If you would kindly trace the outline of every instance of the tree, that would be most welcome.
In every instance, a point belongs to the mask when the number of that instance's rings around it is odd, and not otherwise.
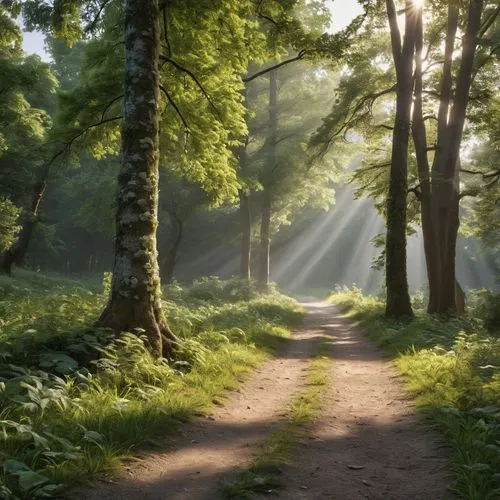
[[[422,14],[417,17],[415,44],[414,102],[412,120],[412,142],[408,147],[409,186],[407,207],[410,224],[422,223],[430,291],[429,311],[447,313],[457,311],[456,299],[461,299],[463,295],[455,279],[455,250],[459,219],[459,203],[470,191],[465,185],[463,195],[459,189],[461,183],[459,157],[465,139],[470,140],[477,131],[474,124],[481,121],[488,112],[498,76],[498,66],[495,62],[498,44],[497,21],[499,9],[493,2],[469,2],[464,6],[448,1],[448,10],[443,9],[443,3],[426,3]],[[349,67],[339,87],[338,102],[318,133],[317,142],[327,146],[342,137],[357,140],[357,148],[364,147],[366,154],[363,166],[356,172],[355,179],[364,193],[375,198],[379,206],[389,178],[387,170],[387,148],[389,133],[395,132],[388,122],[394,118],[393,94],[396,90],[397,70],[388,60],[389,42],[378,20],[376,8],[368,19],[365,32],[359,35],[358,43],[347,56]],[[464,34],[461,45],[457,46],[457,34]],[[463,169],[468,159],[466,154],[461,160]],[[454,158],[458,159],[453,168],[450,163]],[[428,23],[424,31],[423,18]]]
[[[261,291],[267,291],[269,285],[270,271],[270,254],[271,236],[272,196],[270,191],[271,187],[268,183],[264,183],[262,198],[260,241],[259,261],[258,282],[258,286]],[[267,154],[267,168],[270,172],[274,171],[277,166],[278,122],[278,85],[277,70],[272,70],[269,75],[269,119],[267,140],[269,144],[269,148]]]
[[[417,8],[412,0],[405,0],[405,31],[402,43],[397,20],[396,8],[393,0],[386,0],[391,39],[392,51],[396,73],[396,106],[392,144],[391,165],[387,203],[386,264],[386,288],[387,292],[386,307],[386,315],[395,317],[412,316],[412,311],[408,288],[406,253],[406,240],[407,220],[406,213],[408,184],[407,163],[413,84],[413,58],[415,47],[415,36],[417,12]]]
[[[201,209],[208,206],[209,199],[205,192],[197,185],[190,182],[183,178],[168,171],[166,167],[160,170],[160,201],[159,224],[160,274],[163,283],[170,284],[174,277],[174,270],[179,258],[179,252],[184,235],[186,222],[191,218]]]
[[[46,138],[51,125],[49,113],[53,105],[53,94],[56,82],[48,64],[42,62],[38,56],[25,57],[21,47],[22,35],[20,29],[8,13],[0,6],[0,26],[3,34],[0,40],[0,191],[4,198],[4,209],[9,201],[19,208],[27,207],[21,218],[22,228],[18,238],[5,238],[10,244],[2,249],[0,272],[10,274],[12,263],[16,260],[21,264],[24,252],[20,255],[12,249],[24,249],[27,234],[32,228],[34,202],[29,203],[31,187],[34,180],[36,170],[40,162],[39,157],[43,156]],[[11,221],[18,230],[17,222],[12,219],[13,211],[11,206],[10,215]]]
[[[156,236],[158,195],[159,140],[158,136],[159,108],[159,9],[157,0],[125,0],[125,72],[121,164],[118,180],[118,196],[116,218],[115,260],[109,300],[97,323],[101,326],[108,327],[118,332],[143,329],[153,353],[167,357],[171,355],[174,338],[165,320],[162,309],[159,271],[157,259]]]
[[[453,83],[453,61],[455,50],[455,39],[460,20],[460,9],[453,1],[448,2],[446,41],[442,74],[440,85],[440,100],[437,118],[436,148],[431,168],[429,168],[427,141],[423,115],[422,82],[422,66],[421,62],[423,21],[419,17],[419,49],[417,55],[417,62],[413,134],[417,158],[422,196],[422,223],[425,245],[427,266],[430,290],[429,312],[448,313],[462,312],[461,288],[457,284],[455,273],[456,240],[460,223],[459,216],[460,188],[459,183],[460,161],[460,151],[464,129],[468,100],[474,72],[476,50],[481,29],[481,19],[484,5],[482,0],[470,0],[465,18],[465,31],[462,41],[460,64],[455,76],[455,87]]]
[[[332,95],[332,72],[319,65],[303,61],[271,71],[264,81],[255,82],[248,90],[249,111],[254,116],[249,122],[250,131],[246,157],[248,175],[257,179],[259,188],[252,195],[254,210],[260,214],[260,238],[257,266],[257,275],[259,288],[266,291],[269,280],[270,268],[269,262],[272,238],[283,225],[287,225],[301,209],[308,205],[324,209],[328,208],[333,201],[332,181],[337,172],[329,158],[315,159],[310,156],[307,145],[311,135],[320,123],[324,104]]]

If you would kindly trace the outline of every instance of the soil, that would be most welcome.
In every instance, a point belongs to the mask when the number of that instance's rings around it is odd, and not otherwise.
[[[70,499],[111,499],[215,500],[220,498],[219,489],[221,481],[230,479],[234,470],[247,467],[259,452],[259,447],[282,420],[286,406],[303,387],[306,367],[325,336],[330,337],[333,360],[331,366],[332,389],[325,396],[323,409],[316,423],[300,446],[292,462],[282,470],[285,489],[271,493],[271,497],[293,500],[335,499],[436,500],[447,498],[447,487],[450,483],[447,450],[438,437],[415,414],[411,400],[405,393],[393,367],[370,341],[363,338],[352,324],[333,306],[322,303],[306,303],[307,315],[302,328],[293,335],[281,355],[265,363],[238,391],[230,393],[224,407],[217,407],[209,418],[200,418],[184,426],[182,435],[165,443],[171,451],[142,457],[140,461],[133,462],[118,476],[100,481],[91,488],[71,492]]]

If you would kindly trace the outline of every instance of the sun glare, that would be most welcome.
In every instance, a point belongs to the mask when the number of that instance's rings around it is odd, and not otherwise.
[[[423,8],[424,2],[424,0],[413,0],[413,3],[416,8],[419,9]]]

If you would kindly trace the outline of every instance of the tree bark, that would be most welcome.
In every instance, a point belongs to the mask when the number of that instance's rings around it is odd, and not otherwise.
[[[397,16],[393,0],[386,0],[387,10],[391,34],[392,49],[396,70],[397,79],[396,92],[396,113],[394,126],[389,187],[387,202],[386,266],[386,285],[387,289],[386,316],[400,317],[413,315],[408,288],[406,246],[407,215],[406,214],[408,185],[407,176],[407,158],[410,129],[410,121],[413,85],[412,77],[413,63],[413,56],[415,48],[416,13],[410,0],[406,0],[405,27],[404,43],[401,49],[401,39],[397,21]]]
[[[118,196],[116,222],[115,257],[111,290],[109,300],[98,321],[99,326],[113,329],[117,334],[124,331],[144,333],[153,354],[167,357],[171,355],[174,339],[162,313],[160,280],[157,259],[156,237],[158,202],[158,174],[159,152],[158,126],[159,78],[158,68],[159,50],[159,15],[158,0],[125,0],[125,76],[121,163],[118,181]]]

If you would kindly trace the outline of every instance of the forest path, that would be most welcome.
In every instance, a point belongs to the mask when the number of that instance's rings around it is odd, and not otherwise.
[[[280,499],[319,499],[355,500],[359,498],[398,500],[422,499],[437,500],[445,498],[448,481],[446,474],[447,456],[438,445],[438,439],[418,422],[409,399],[404,393],[395,372],[372,343],[363,338],[349,322],[341,316],[335,307],[322,303],[308,303],[305,323],[288,341],[286,349],[275,358],[265,363],[237,392],[231,393],[224,407],[218,407],[209,418],[201,418],[183,427],[183,435],[167,442],[172,451],[151,455],[131,464],[122,475],[114,478],[112,482],[95,484],[94,488],[72,493],[71,498],[95,500],[99,499],[216,500],[220,498],[219,486],[222,479],[230,479],[235,468],[247,468],[265,440],[282,422],[286,406],[304,387],[304,380],[309,363],[326,336],[331,338],[333,358],[331,365],[332,388],[324,397],[322,412],[305,440],[301,443],[292,463],[283,470],[285,489],[275,493]]]
[[[296,452],[297,459],[286,468],[282,479],[287,488],[277,493],[278,498],[290,500],[309,500],[326,499],[349,500],[368,499],[379,500],[438,500],[450,498],[447,488],[451,482],[448,466],[448,453],[441,437],[429,429],[415,413],[414,407],[392,365],[372,342],[361,335],[357,328],[334,307],[330,306],[329,321],[322,326],[324,333],[331,338],[333,362],[331,372],[332,382],[330,392],[323,402],[322,411],[307,439],[302,442]]]

